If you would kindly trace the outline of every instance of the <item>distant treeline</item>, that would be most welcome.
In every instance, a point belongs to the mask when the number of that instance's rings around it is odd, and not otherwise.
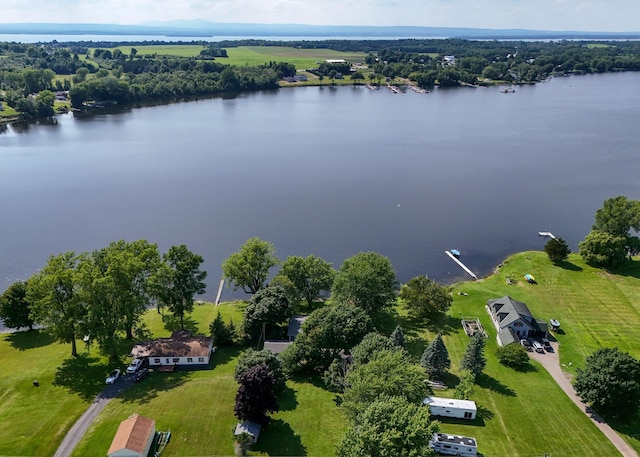
[[[514,41],[446,39],[348,40],[300,41],[238,40],[213,43],[204,41],[178,42],[147,41],[143,42],[90,42],[21,44],[17,43],[0,43],[0,97],[26,117],[51,113],[48,104],[53,98],[48,94],[35,101],[35,95],[42,91],[68,91],[71,104],[78,108],[104,103],[126,103],[237,91],[251,91],[278,88],[278,79],[295,75],[296,69],[290,63],[273,62],[247,67],[231,66],[223,63],[229,48],[240,46],[281,46],[304,49],[328,49],[337,51],[366,53],[365,66],[353,67],[353,62],[322,64],[311,71],[320,78],[351,77],[354,83],[366,79],[379,83],[399,77],[411,80],[421,87],[490,84],[498,82],[518,84],[540,81],[557,74],[577,74],[640,70],[640,41]],[[188,45],[199,44],[204,48],[198,57],[139,55],[135,45]],[[124,53],[121,48],[130,46],[130,51]]]

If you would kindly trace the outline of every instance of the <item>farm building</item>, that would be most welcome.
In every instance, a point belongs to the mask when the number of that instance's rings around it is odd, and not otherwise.
[[[432,440],[428,443],[438,454],[452,455],[466,457],[477,457],[477,444],[475,438],[455,435],[451,435],[438,433],[434,433]]]
[[[429,410],[432,415],[447,417],[467,419],[471,420],[475,419],[477,412],[477,408],[475,402],[467,400],[463,400],[437,397],[428,397],[423,400],[424,405],[428,406]]]
[[[131,352],[131,356],[137,358],[148,358],[149,366],[169,371],[179,367],[189,367],[208,366],[212,352],[214,351],[211,337],[197,336],[192,336],[190,331],[175,331],[170,338],[162,338],[142,342],[134,346]]]
[[[154,440],[156,431],[155,428],[155,421],[153,420],[136,414],[121,422],[119,427],[108,451],[108,457],[147,457]]]
[[[255,444],[259,437],[261,429],[261,425],[250,421],[245,421],[241,423],[238,423],[236,427],[234,432],[234,436],[242,435],[240,434],[245,433],[250,435],[252,438],[251,444]]]
[[[497,337],[498,344],[502,346],[512,343],[518,343],[520,339],[531,337],[539,338],[548,337],[548,325],[546,321],[535,319],[526,304],[513,299],[509,296],[505,296],[501,298],[488,300],[486,308],[498,332]]]

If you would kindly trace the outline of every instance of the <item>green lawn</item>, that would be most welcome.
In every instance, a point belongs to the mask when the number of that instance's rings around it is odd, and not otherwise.
[[[150,55],[155,54],[161,56],[197,57],[204,46],[200,45],[176,45],[151,45],[119,46],[116,48],[108,48],[112,53],[115,49],[119,49],[127,56],[131,53],[131,48],[135,48],[137,51],[137,55]],[[97,48],[90,48],[90,55],[93,55],[93,50]]]
[[[352,62],[364,62],[365,53],[355,52],[343,52],[325,49],[300,49],[288,47],[254,46],[242,46],[235,48],[227,48],[228,58],[220,58],[216,61],[233,65],[248,65],[250,66],[264,64],[271,61],[292,63],[298,69],[316,68],[327,59],[342,59]]]
[[[500,365],[495,358],[496,332],[485,309],[486,300],[507,295],[528,304],[534,315],[545,320],[556,317],[562,325],[556,336],[560,344],[560,359],[570,375],[596,347],[615,345],[639,358],[640,354],[640,264],[637,260],[616,274],[588,267],[574,254],[561,266],[553,266],[543,252],[526,252],[506,259],[496,275],[476,282],[461,283],[454,287],[454,303],[448,315],[438,322],[428,324],[411,319],[401,308],[394,322],[390,320],[384,331],[390,332],[397,322],[404,327],[410,353],[417,358],[437,332],[442,333],[452,360],[451,373],[444,380],[452,388],[457,381],[458,365],[468,340],[460,325],[460,316],[478,316],[489,335],[485,352],[489,363],[472,396],[479,408],[478,418],[471,423],[443,419],[441,428],[444,432],[475,436],[483,456],[575,455],[584,456],[618,455],[614,448],[578,408],[565,395],[541,366],[533,363],[528,370],[518,371]],[[101,388],[110,367],[93,347],[88,354],[82,345],[78,359],[69,358],[70,345],[58,345],[39,331],[0,336],[0,365],[17,368],[4,371],[0,381],[0,409],[3,419],[0,434],[0,455],[51,456],[65,433]],[[119,422],[135,412],[156,419],[158,430],[171,430],[173,437],[164,456],[232,455],[231,431],[235,423],[233,407],[237,385],[232,376],[241,348],[221,348],[214,354],[211,370],[154,374],[105,407],[75,452],[74,457],[105,454]],[[317,379],[291,379],[280,399],[281,411],[273,415],[273,420],[251,452],[255,455],[331,455],[347,423],[335,402],[335,395],[325,390]],[[217,311],[239,325],[244,304],[230,303],[215,307],[210,304],[197,305],[185,321],[187,328],[206,334]],[[144,323],[153,336],[167,336],[179,323],[167,316],[164,321],[154,308],[145,315]],[[640,417],[632,421],[610,423],[636,450],[640,452]],[[539,280],[536,286],[519,279],[518,285],[506,285],[505,275],[512,274],[521,279],[525,273],[531,273]],[[439,396],[452,395],[452,389],[435,392]],[[33,379],[40,381],[40,387],[32,387]]]

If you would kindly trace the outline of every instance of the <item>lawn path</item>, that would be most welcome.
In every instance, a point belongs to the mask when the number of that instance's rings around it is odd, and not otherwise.
[[[84,435],[91,424],[109,402],[132,384],[132,381],[124,376],[113,385],[107,386],[104,391],[97,396],[89,407],[70,429],[57,450],[53,457],[70,457],[73,451]]]
[[[561,368],[558,355],[559,349],[557,342],[550,342],[553,348],[553,352],[546,352],[543,354],[535,352],[528,353],[532,359],[540,363],[549,373],[556,382],[574,403],[582,410],[613,444],[624,457],[638,457],[638,454],[597,414],[578,397],[570,381]]]

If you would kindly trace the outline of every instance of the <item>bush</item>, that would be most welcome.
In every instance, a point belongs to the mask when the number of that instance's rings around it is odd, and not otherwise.
[[[521,345],[517,343],[512,343],[505,346],[498,347],[496,351],[496,355],[501,364],[514,368],[521,367],[529,363],[529,358],[526,349]]]

